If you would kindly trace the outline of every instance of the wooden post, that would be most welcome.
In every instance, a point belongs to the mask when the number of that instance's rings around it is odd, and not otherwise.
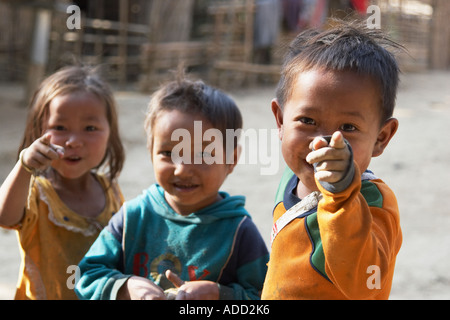
[[[104,49],[103,36],[104,32],[103,28],[96,28],[95,30],[95,34],[97,38],[97,39],[94,45],[94,52],[96,59],[97,63],[100,64],[104,53]],[[98,0],[100,1],[90,3],[90,5],[94,6],[95,4],[94,11],[97,19],[104,19],[105,15],[104,8],[104,4],[103,0]]]
[[[252,62],[253,50],[253,39],[254,17],[254,0],[247,0],[245,9],[246,23],[245,29],[244,60],[246,62]]]
[[[431,31],[430,56],[430,67],[433,69],[448,69],[450,65],[450,25],[447,18],[450,16],[450,1],[446,0],[433,0],[433,15]]]
[[[33,34],[30,62],[27,79],[26,96],[27,102],[39,84],[44,77],[48,58],[48,50],[51,25],[51,10],[42,8],[37,10],[35,14],[35,26]]]
[[[129,1],[127,0],[120,0],[119,9],[120,20],[119,41],[119,49],[118,47],[119,55],[119,63],[118,67],[119,71],[119,86],[123,88],[126,84],[127,78],[127,51],[128,33],[127,29],[128,23],[128,19],[129,11],[128,13]]]

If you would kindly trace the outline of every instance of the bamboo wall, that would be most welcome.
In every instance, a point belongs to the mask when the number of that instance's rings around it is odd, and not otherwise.
[[[52,13],[52,23],[49,38],[48,61],[45,67],[45,73],[52,72],[73,57],[83,62],[104,65],[108,68],[111,78],[123,84],[128,81],[147,80],[157,68],[154,57],[160,57],[165,64],[159,69],[159,73],[167,71],[168,64],[175,65],[177,61],[184,59],[191,63],[193,68],[198,65],[220,72],[240,72],[244,69],[253,74],[263,73],[276,74],[270,67],[256,66],[252,63],[252,47],[251,43],[252,23],[251,8],[253,0],[230,0],[226,1],[210,0],[118,0],[76,1],[84,10],[81,30],[68,30],[65,23],[68,16],[64,9],[72,1],[66,0],[49,0],[38,3],[47,3]],[[407,47],[409,54],[400,57],[405,70],[450,69],[450,25],[447,20],[450,15],[450,0],[370,0],[371,4],[381,6],[382,23],[396,40]],[[0,81],[23,81],[29,78],[30,53],[37,9],[33,1],[0,0]],[[198,27],[199,7],[205,22]],[[239,8],[234,17],[230,12],[232,7]],[[192,30],[196,22],[197,26],[195,40]],[[171,54],[165,55],[165,50]]]

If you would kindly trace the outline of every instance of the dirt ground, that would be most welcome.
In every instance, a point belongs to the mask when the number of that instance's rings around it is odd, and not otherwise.
[[[450,196],[450,172],[447,167],[450,162],[450,72],[423,72],[403,75],[397,102],[396,116],[400,122],[399,130],[382,157],[373,159],[371,169],[388,183],[397,195],[401,214],[401,222],[404,238],[402,248],[397,259],[396,271],[390,299],[450,299],[450,208],[438,202]],[[251,162],[247,150],[247,160],[237,166],[222,188],[232,194],[244,194],[247,198],[247,207],[268,245],[272,221],[271,216],[275,193],[284,165],[279,155],[279,145],[269,147],[265,151],[262,147],[256,164]],[[126,164],[120,178],[121,187],[127,199],[133,198],[154,181],[150,158],[145,146],[145,136],[142,126],[148,95],[132,92],[116,91],[120,117],[120,128],[127,154]],[[23,132],[26,111],[23,105],[23,89],[16,85],[0,85],[0,181],[4,180],[14,164],[16,151]],[[275,125],[270,109],[270,102],[274,95],[274,87],[264,87],[230,92],[243,112],[245,129],[253,128],[264,129],[258,141],[264,138],[270,141]],[[0,229],[0,299],[13,299],[20,261],[15,232]],[[263,176],[260,169],[269,167],[266,157],[272,153],[273,174]]]

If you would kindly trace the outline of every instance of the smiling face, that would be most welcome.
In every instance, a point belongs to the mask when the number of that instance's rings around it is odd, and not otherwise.
[[[105,104],[92,93],[82,91],[78,91],[62,95],[57,96],[49,103],[49,113],[46,132],[51,134],[51,143],[65,148],[64,157],[52,162],[52,166],[62,177],[72,179],[78,178],[88,173],[99,165],[105,156],[110,132],[110,127],[107,118]]]
[[[282,142],[282,153],[287,164],[294,172],[300,181],[297,191],[299,195],[317,190],[314,175],[313,167],[306,162],[306,157],[311,150],[309,146],[312,140],[318,136],[332,135],[336,131],[341,131],[352,147],[354,159],[362,173],[368,168],[371,158],[380,155],[397,129],[397,122],[394,118],[381,125],[380,96],[377,84],[368,76],[363,76],[351,71],[329,71],[318,69],[312,69],[300,73],[294,83],[294,88],[291,95],[283,109],[278,104],[275,99],[272,103],[272,108],[278,125],[280,138]]]
[[[155,120],[154,128],[152,128],[153,140],[151,152],[156,181],[165,191],[165,197],[170,206],[179,214],[186,215],[199,210],[221,199],[218,191],[229,173],[231,173],[236,163],[226,165],[225,160],[220,163],[209,164],[205,157],[215,156],[204,152],[206,147],[211,144],[211,140],[203,142],[199,146],[195,146],[196,141],[201,141],[205,131],[212,128],[211,123],[201,115],[182,112],[175,110],[161,112]],[[180,154],[184,159],[191,158],[190,164],[181,161],[176,163],[172,161],[172,152],[176,146],[185,141],[172,140],[172,133],[177,129],[185,129],[189,134],[190,140],[189,147],[190,155]],[[194,121],[201,121],[202,126],[201,137],[195,137],[193,133],[200,134],[194,128]],[[198,150],[202,150],[201,154],[194,154]]]

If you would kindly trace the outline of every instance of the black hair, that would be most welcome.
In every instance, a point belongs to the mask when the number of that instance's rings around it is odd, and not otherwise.
[[[295,80],[300,72],[316,68],[323,68],[327,70],[341,71],[350,70],[362,75],[369,75],[379,84],[381,107],[381,117],[382,123],[392,117],[395,104],[400,72],[398,64],[394,55],[388,48],[395,49],[404,48],[388,38],[385,33],[377,29],[368,29],[364,22],[345,22],[341,20],[333,20],[333,27],[325,30],[307,30],[301,33],[291,42],[284,60],[281,76],[277,89],[277,99],[282,109],[292,93]]]
[[[177,110],[192,114],[200,114],[206,118],[211,124],[215,128],[221,131],[223,137],[226,137],[226,130],[231,129],[238,132],[243,127],[243,122],[241,113],[233,99],[220,90],[210,86],[199,80],[195,81],[180,76],[177,80],[169,82],[162,86],[153,96],[149,104],[145,125],[147,133],[147,145],[151,150],[153,138],[152,127],[160,111]],[[233,144],[234,148],[237,146],[238,135],[235,135]],[[224,138],[224,146],[226,142]]]

